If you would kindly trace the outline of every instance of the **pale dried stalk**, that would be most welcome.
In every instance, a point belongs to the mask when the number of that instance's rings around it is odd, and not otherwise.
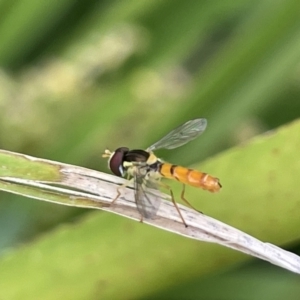
[[[178,205],[188,226],[187,229],[183,224],[172,202],[168,201],[170,197],[164,193],[156,192],[160,197],[162,202],[154,219],[144,219],[143,222],[156,227],[190,238],[202,241],[220,244],[262,259],[296,273],[300,273],[300,257],[294,254],[269,243],[264,243],[253,237],[241,231],[219,221],[179,204]],[[37,187],[46,190],[64,194],[69,196],[70,201],[62,204],[73,206],[88,207],[100,209],[140,221],[141,217],[138,211],[137,211],[132,188],[127,187],[122,190],[122,194],[114,204],[115,205],[109,206],[117,194],[117,187],[123,184],[125,180],[108,174],[79,167],[17,154],[32,161],[44,162],[48,164],[59,166],[63,178],[61,182],[57,183],[40,181],[36,181],[11,177],[0,177],[0,180],[12,183]],[[65,188],[67,187],[76,188],[76,191]],[[50,184],[59,184],[63,187],[54,186]],[[84,202],[80,201],[85,198]]]

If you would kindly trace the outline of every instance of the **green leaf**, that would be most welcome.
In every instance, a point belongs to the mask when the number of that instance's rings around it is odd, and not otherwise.
[[[246,255],[216,245],[197,242],[110,214],[96,212],[75,224],[58,228],[37,241],[30,243],[18,250],[7,253],[0,261],[0,296],[5,299],[52,299],[58,296],[65,299],[91,299],[136,298],[151,294],[167,287],[200,275],[207,274],[249,259]],[[188,188],[186,197],[205,213],[246,232],[264,241],[280,244],[288,243],[299,238],[299,229],[300,221],[298,208],[300,204],[297,187],[300,174],[300,165],[298,161],[300,141],[300,122],[297,121],[276,131],[263,135],[246,144],[230,150],[196,167],[220,178],[224,189],[218,194],[210,194],[194,188]],[[178,196],[179,186],[175,181],[172,186]]]

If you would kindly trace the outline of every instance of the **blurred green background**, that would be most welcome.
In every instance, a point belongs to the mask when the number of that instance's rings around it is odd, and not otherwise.
[[[0,148],[108,172],[105,160],[101,159],[101,153],[106,147],[113,149],[120,146],[147,147],[171,129],[191,118],[204,117],[208,119],[208,127],[204,135],[190,145],[171,151],[160,151],[160,155],[170,162],[186,165],[198,163],[248,139],[298,118],[300,110],[300,2],[295,0],[264,0],[182,1],[176,0],[72,1],[0,0]],[[235,267],[186,281],[165,278],[165,287],[154,288],[143,298],[204,299],[283,299],[278,296],[297,289],[299,282],[294,275],[262,262],[255,262]],[[25,242],[29,243],[37,237],[63,223],[78,223],[89,211],[55,205],[0,193],[0,253]],[[295,244],[290,250],[300,253],[299,245]],[[300,299],[298,293],[288,299]],[[100,218],[107,213],[97,212]]]

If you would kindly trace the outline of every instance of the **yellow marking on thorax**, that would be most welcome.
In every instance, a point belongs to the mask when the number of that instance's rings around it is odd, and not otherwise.
[[[136,171],[135,168],[136,170],[136,168],[132,162],[130,162],[124,161],[123,164],[123,166],[126,171],[128,175],[133,177]]]
[[[123,163],[123,167],[126,168],[132,167],[134,164],[132,162],[124,161]]]
[[[149,165],[151,165],[155,163],[159,160],[153,152],[150,152],[149,151],[150,155],[146,163]]]

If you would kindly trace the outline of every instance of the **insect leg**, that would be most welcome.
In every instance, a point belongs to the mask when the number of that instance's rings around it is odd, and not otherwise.
[[[140,212],[140,221],[138,222],[143,223],[143,216]]]
[[[117,200],[120,196],[121,194],[120,190],[121,190],[127,187],[133,180],[134,179],[129,180],[128,178],[128,182],[127,182],[123,184],[117,188],[117,195],[112,201],[110,205],[113,205]]]
[[[134,181],[133,180],[133,177],[130,181],[129,179],[128,182],[123,184],[117,188],[117,195],[112,201],[110,205],[113,206],[111,205],[115,205],[114,204],[120,196],[121,194],[120,190],[126,188],[128,185],[129,187],[130,182]],[[143,223],[143,218],[142,214],[140,214],[141,218],[140,217],[140,222]]]
[[[189,207],[198,212],[202,214],[203,214],[202,212],[198,210],[190,204],[186,198],[184,197],[185,191],[185,184],[183,184],[183,188],[181,194],[181,198]]]
[[[171,197],[173,203],[182,221],[185,226],[185,227],[189,227],[188,226],[185,221],[178,206],[177,205],[176,201],[175,200],[173,192],[170,186],[169,186],[164,183],[160,182],[160,185],[164,187],[169,190]]]

